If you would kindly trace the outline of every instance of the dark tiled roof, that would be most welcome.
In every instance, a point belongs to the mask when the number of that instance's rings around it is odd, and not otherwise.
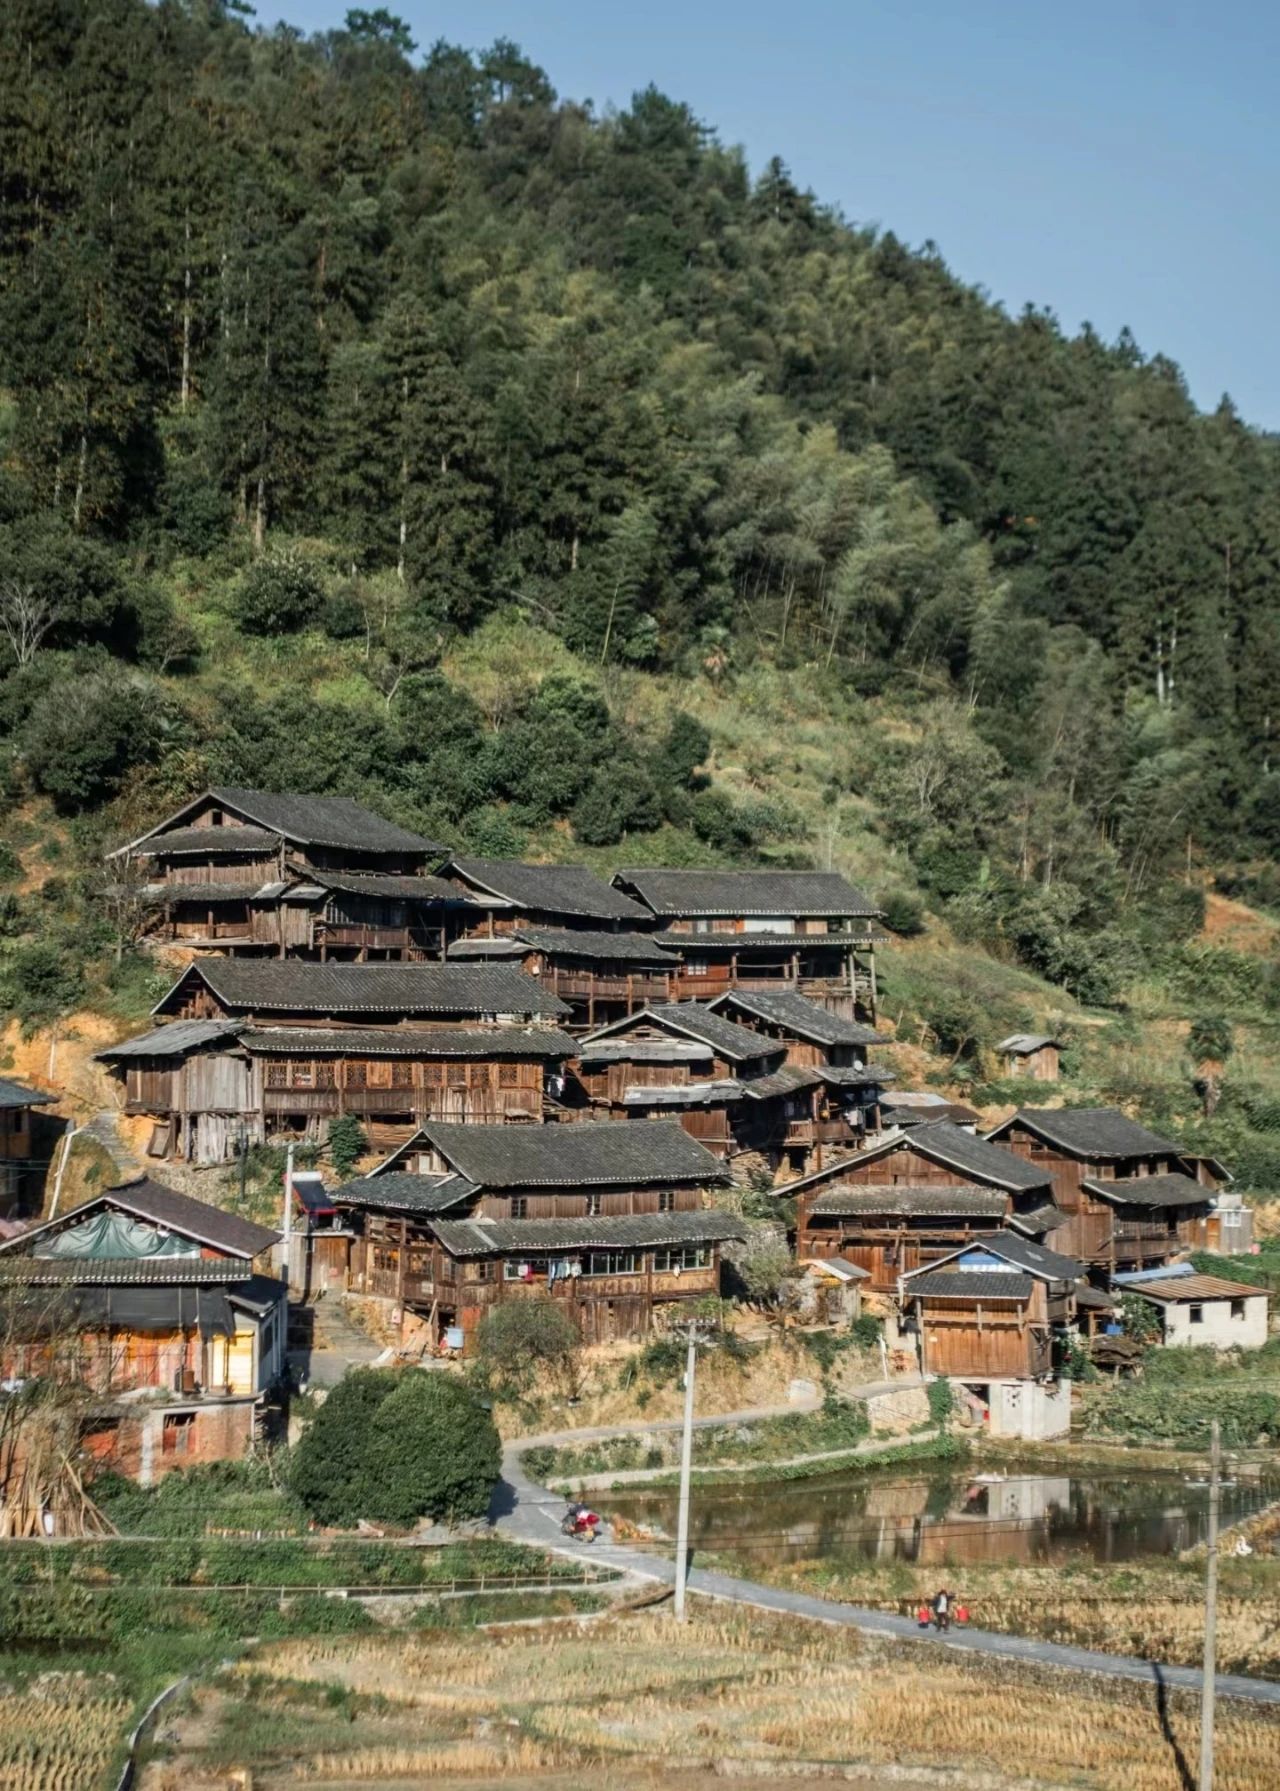
[[[1109,1180],[1086,1178],[1081,1184],[1089,1193],[1111,1203],[1154,1208],[1210,1204],[1215,1192],[1183,1174],[1174,1172],[1143,1177],[1132,1177]]]
[[[254,883],[209,880],[205,882],[150,883],[142,892],[146,900],[157,905],[164,903],[175,905],[188,902],[204,904],[212,902],[235,901],[243,904],[253,899],[256,893]]]
[[[785,1096],[819,1086],[823,1081],[821,1070],[816,1067],[807,1067],[784,1064],[775,1071],[765,1075],[744,1079],[740,1085],[745,1096],[759,1101]]]
[[[993,1182],[998,1186],[1014,1190],[1040,1187],[1051,1181],[1050,1172],[1029,1163],[1012,1153],[945,1120],[915,1125],[905,1137],[901,1147],[918,1151],[981,1182]]]
[[[68,1220],[87,1214],[104,1204],[130,1213],[163,1228],[239,1257],[252,1258],[280,1240],[278,1232],[162,1185],[145,1175],[106,1189],[79,1206],[0,1245],[0,1253],[10,1252],[52,1229],[62,1229]]]
[[[12,1253],[0,1255],[0,1282],[36,1286],[96,1285],[101,1286],[244,1283],[251,1279],[250,1263],[240,1258],[204,1259],[197,1257],[157,1257],[128,1259],[36,1258]]]
[[[813,1200],[810,1211],[819,1215],[845,1217],[886,1215],[909,1217],[1003,1217],[1007,1198],[1002,1192],[979,1188],[936,1186],[908,1186],[899,1184],[880,1187],[848,1186],[834,1188]],[[777,1191],[786,1194],[785,1184]]]
[[[744,1012],[785,1029],[800,1038],[827,1045],[844,1044],[863,1046],[879,1045],[891,1042],[872,1028],[834,1014],[797,991],[784,989],[777,992],[760,992],[734,989],[707,1004],[717,1011],[722,1008]]]
[[[257,856],[274,851],[279,843],[279,836],[263,828],[250,826],[217,828],[197,826],[184,826],[156,832],[140,840],[132,849],[142,856],[171,856],[240,855]]]
[[[1085,1266],[1072,1257],[1049,1249],[1015,1233],[1005,1231],[983,1238],[981,1248],[1007,1262],[1015,1268],[1038,1277],[1050,1280],[1074,1282],[1085,1275]]]
[[[963,1129],[976,1123],[980,1117],[977,1112],[961,1103],[937,1102],[926,1106],[898,1105],[894,1096],[882,1111],[882,1122],[885,1126],[906,1129],[945,1120]]]
[[[915,1275],[903,1281],[907,1297],[971,1299],[976,1302],[991,1300],[1019,1301],[1029,1299],[1034,1289],[1034,1282],[1029,1275],[987,1270],[956,1271],[937,1270]]]
[[[97,1060],[108,1062],[126,1058],[178,1056],[221,1039],[234,1040],[243,1022],[227,1020],[179,1020],[106,1048],[95,1054]]]
[[[1033,1237],[1043,1237],[1067,1222],[1068,1215],[1049,1198],[1015,1211],[1009,1215],[1008,1224]]]
[[[676,965],[678,961],[673,954],[656,945],[652,935],[634,933],[522,926],[517,929],[518,938],[536,949],[552,955],[616,960],[663,968]]]
[[[309,866],[294,867],[307,881],[326,889],[383,899],[424,902],[442,902],[462,906],[470,905],[465,895],[445,879],[431,875],[409,876],[314,869]]]
[[[990,1136],[998,1136],[1020,1123],[1039,1137],[1069,1154],[1087,1160],[1100,1160],[1158,1154],[1181,1154],[1181,1146],[1154,1133],[1117,1110],[1109,1108],[1079,1109],[1045,1109],[1022,1108]]]
[[[465,1057],[562,1060],[572,1056],[578,1046],[569,1035],[551,1027],[506,1027],[470,1028],[461,1026],[429,1028],[384,1027],[341,1029],[305,1027],[256,1028],[242,1031],[242,1043],[252,1054],[295,1056],[359,1054],[378,1056],[421,1058]]]
[[[581,865],[531,865],[516,861],[494,860],[454,855],[443,868],[447,872],[451,870],[478,891],[493,895],[517,908],[534,912],[557,913],[579,918],[628,920],[644,925],[651,919],[647,911]]]
[[[431,1228],[451,1256],[533,1253],[558,1249],[639,1248],[670,1243],[717,1242],[744,1236],[743,1222],[729,1214],[711,1209],[697,1212],[575,1219],[435,1221]]]
[[[722,1163],[674,1122],[653,1120],[632,1122],[595,1122],[527,1126],[426,1123],[419,1132],[457,1171],[482,1188],[625,1186],[652,1182],[701,1184],[726,1181],[728,1173]]]
[[[379,852],[442,854],[447,848],[393,824],[350,798],[269,792],[222,786],[208,792],[223,805],[245,815],[247,819],[283,837],[303,844]]]
[[[210,959],[190,967],[183,977],[199,976],[226,1007],[247,1011],[310,1011],[319,1013],[488,1014],[567,1016],[571,1010],[521,971],[506,966],[411,964],[330,964],[288,959]],[[161,1011],[172,995],[172,990],[155,1011]]]
[[[49,1104],[56,1098],[52,1095],[35,1090],[15,1081],[0,1077],[0,1109],[18,1109],[32,1106]]]
[[[243,1282],[238,1282],[228,1290],[228,1300],[233,1307],[239,1307],[264,1315],[277,1305],[287,1300],[287,1289],[283,1281],[255,1273]]]
[[[693,933],[668,929],[658,929],[652,936],[661,944],[686,959],[704,957],[716,952],[730,953],[748,959],[757,951],[766,951],[775,959],[779,950],[786,952],[799,951],[802,956],[810,957],[815,949],[826,949],[835,954],[846,954],[851,944],[857,944],[868,935],[854,932],[807,935],[785,932],[740,932],[724,929]]]
[[[723,872],[699,870],[629,869],[618,872],[614,881],[632,889],[653,913],[666,917],[698,916],[877,917],[882,912],[866,895],[849,884],[839,873],[827,871],[752,870]]]
[[[671,1027],[708,1045],[729,1061],[751,1061],[778,1055],[784,1048],[780,1041],[772,1040],[726,1019],[703,1004],[691,1001],[654,1004],[632,1015],[629,1021],[615,1023],[617,1032],[630,1031],[651,1019]],[[600,1031],[607,1034],[611,1029],[604,1028]]]
[[[475,1185],[458,1175],[423,1175],[400,1171],[386,1171],[349,1181],[333,1192],[330,1199],[337,1205],[382,1208],[408,1213],[434,1214],[448,1211],[476,1193]]]

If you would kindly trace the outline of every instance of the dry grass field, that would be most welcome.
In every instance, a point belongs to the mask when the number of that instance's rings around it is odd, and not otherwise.
[[[5,1791],[87,1791],[101,1783],[125,1733],[132,1706],[111,1677],[50,1672],[18,1690],[0,1686],[0,1786]]]
[[[762,1614],[698,1606],[688,1627],[677,1633],[669,1610],[618,1618],[581,1634],[570,1626],[457,1636],[343,1638],[273,1645],[225,1676],[165,1724],[169,1747],[146,1768],[141,1791],[222,1791],[248,1783],[257,1791],[333,1791],[339,1786],[486,1785],[668,1791],[779,1779],[798,1784],[834,1776],[863,1787],[965,1786],[967,1791],[1183,1791],[1184,1765],[1197,1757],[1198,1733],[1195,1706],[1174,1693],[1162,1710],[1148,1689],[897,1646]],[[1280,1715],[1223,1702],[1218,1725],[1219,1782],[1233,1791],[1275,1791]]]

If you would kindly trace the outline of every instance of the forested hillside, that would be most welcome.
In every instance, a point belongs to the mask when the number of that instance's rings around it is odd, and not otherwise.
[[[1246,428],[1228,403],[1198,415],[1174,364],[1031,310],[1015,320],[951,276],[939,254],[848,223],[770,163],[758,176],[681,102],[649,89],[607,118],[565,98],[514,47],[414,49],[397,19],[361,11],[324,38],[257,29],[229,0],[8,0],[0,24],[0,733],[9,836],[0,974],[9,1006],[31,1020],[76,1004],[92,954],[129,942],[120,904],[93,873],[100,845],[213,781],[341,791],[473,849],[638,860],[836,862],[863,877],[909,933],[923,903],[944,933],[1113,1011],[1150,977],[1202,1007],[1280,1012],[1275,964],[1226,950],[1194,955],[1207,884],[1260,905],[1280,901],[1272,856],[1280,842],[1280,445]],[[949,1054],[978,1029],[953,1009]]]

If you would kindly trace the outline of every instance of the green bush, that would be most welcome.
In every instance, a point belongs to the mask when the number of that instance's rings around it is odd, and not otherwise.
[[[462,1383],[440,1373],[363,1369],[351,1373],[333,1389],[296,1446],[290,1474],[291,1489],[319,1523],[350,1526],[362,1518],[408,1526],[424,1517],[453,1519],[483,1515],[500,1470],[501,1446],[491,1417]]]
[[[932,1423],[939,1429],[945,1432],[949,1427],[955,1408],[955,1398],[950,1381],[942,1376],[929,1382],[926,1389],[926,1395]]]
[[[327,1129],[327,1140],[331,1163],[336,1173],[345,1178],[350,1175],[358,1160],[369,1151],[369,1142],[364,1129],[354,1115],[347,1114],[330,1120]]]
[[[236,602],[237,616],[241,627],[246,633],[263,636],[294,632],[317,620],[323,599],[323,589],[318,571],[295,553],[287,551],[265,556],[255,561],[241,580]]]
[[[576,1391],[580,1370],[582,1343],[577,1327],[561,1305],[547,1296],[537,1299],[500,1304],[485,1315],[477,1329],[475,1343],[477,1364],[500,1386],[518,1391],[527,1391],[542,1374],[550,1375],[569,1393]]]

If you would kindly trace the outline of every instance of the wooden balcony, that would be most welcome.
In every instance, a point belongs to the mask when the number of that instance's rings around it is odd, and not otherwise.
[[[337,1115],[340,1111],[340,1092],[336,1089],[314,1090],[288,1089],[266,1089],[263,1093],[263,1109],[266,1114],[317,1115]]]
[[[410,926],[379,926],[350,923],[317,922],[314,929],[314,944],[317,949],[396,951],[422,958],[436,953],[439,943],[439,934],[428,929]]]
[[[435,1300],[448,1307],[485,1307],[511,1300],[526,1300],[550,1297],[574,1307],[601,1299],[651,1297],[656,1300],[713,1294],[718,1291],[718,1268],[712,1267],[650,1274],[642,1272],[627,1275],[563,1277],[550,1283],[540,1275],[525,1281],[501,1279],[477,1283],[462,1277],[449,1281],[405,1275],[403,1298],[412,1305],[429,1307]]]
[[[589,972],[569,972],[553,968],[546,971],[540,980],[549,991],[563,998],[628,1001],[638,1005],[653,1001],[663,1002],[668,999],[669,982],[667,976],[617,976],[599,975]]]

